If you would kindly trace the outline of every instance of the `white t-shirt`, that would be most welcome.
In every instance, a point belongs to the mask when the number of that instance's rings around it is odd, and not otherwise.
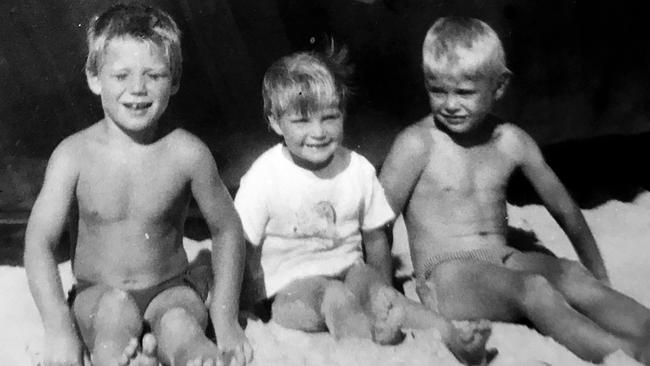
[[[363,260],[361,231],[380,228],[393,219],[394,215],[388,203],[373,166],[362,155],[344,149],[349,156],[349,164],[339,173],[330,178],[320,178],[311,171],[297,166],[283,152],[283,146],[279,143],[261,155],[242,178],[235,200],[235,206],[241,218],[246,238],[252,245],[247,254],[247,266],[252,282],[246,286],[254,286],[257,290],[245,289],[245,293],[255,296],[255,300],[275,295],[278,291],[294,280],[316,275],[336,277],[342,274],[353,265]]]

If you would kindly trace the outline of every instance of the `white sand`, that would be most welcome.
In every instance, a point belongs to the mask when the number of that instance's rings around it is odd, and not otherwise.
[[[440,342],[435,331],[410,331],[405,341],[397,346],[377,346],[368,341],[358,340],[334,341],[328,334],[306,334],[285,329],[273,323],[250,322],[246,332],[255,350],[255,365],[459,365]],[[650,306],[650,287],[646,284],[650,275],[650,192],[639,195],[633,202],[610,201],[594,209],[583,211],[596,237],[608,267],[613,286],[646,306]],[[29,293],[23,267],[0,266],[0,322],[4,330],[0,335],[0,365],[30,365],[30,355],[38,352],[43,331],[37,311]],[[496,323],[488,346],[499,348],[499,355],[491,365],[589,365],[552,340],[524,326]],[[557,255],[575,259],[575,255],[566,237],[542,206],[532,205],[523,207],[510,207],[509,214],[512,225],[533,230],[541,241]],[[605,364],[621,366],[638,364],[618,352],[606,360]],[[60,265],[64,287],[68,289],[72,282],[69,261]],[[191,257],[208,244],[186,240],[186,248]],[[395,254],[403,259],[408,258],[403,241],[395,245]],[[412,294],[412,283],[406,283],[407,294]],[[409,271],[408,263],[401,271]],[[31,352],[26,352],[29,345]]]

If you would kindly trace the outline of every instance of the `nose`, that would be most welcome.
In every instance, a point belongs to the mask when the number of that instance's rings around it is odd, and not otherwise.
[[[311,137],[318,139],[322,139],[325,138],[325,129],[322,122],[320,121],[313,121],[311,124],[310,133]]]
[[[129,88],[130,86],[130,91],[132,94],[139,95],[146,94],[146,83],[145,76],[143,75],[134,75],[132,79]]]
[[[443,104],[443,108],[446,112],[450,113],[454,113],[460,110],[460,103],[459,98],[454,95],[446,95]]]

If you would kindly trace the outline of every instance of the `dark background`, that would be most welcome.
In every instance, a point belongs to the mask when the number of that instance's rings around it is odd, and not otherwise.
[[[506,97],[496,108],[499,115],[524,127],[543,147],[548,160],[584,208],[611,198],[631,200],[639,190],[649,188],[646,161],[649,152],[650,106],[648,94],[650,47],[647,17],[640,4],[626,1],[482,0],[441,1],[425,0],[378,0],[370,4],[355,0],[147,0],[172,14],[183,31],[184,73],[180,91],[172,100],[167,116],[197,135],[213,150],[226,184],[235,190],[240,177],[255,157],[278,140],[267,129],[261,114],[260,82],[265,69],[276,59],[295,50],[320,49],[329,37],[348,47],[356,72],[353,81],[354,94],[346,124],[346,145],[362,152],[379,168],[397,131],[428,112],[421,79],[420,52],[425,32],[437,17],[450,14],[475,16],[491,24],[502,37],[514,77]],[[0,214],[11,216],[28,211],[39,188],[46,158],[62,139],[102,118],[100,102],[87,88],[83,71],[86,53],[85,30],[89,17],[114,2],[105,0],[1,0],[0,19]],[[521,204],[537,199],[524,182],[517,178],[512,189],[512,200]]]

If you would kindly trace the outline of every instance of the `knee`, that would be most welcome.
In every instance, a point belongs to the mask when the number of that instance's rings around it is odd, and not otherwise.
[[[280,296],[275,299],[271,306],[271,317],[276,323],[286,328],[295,329],[311,332],[321,331],[326,329],[326,325],[324,319],[319,310],[312,307],[307,302],[297,299],[289,300]]]
[[[131,332],[137,333],[141,329],[143,320],[134,298],[125,291],[117,289],[109,289],[100,296],[97,305],[97,309],[94,313],[93,323],[95,328],[107,330],[116,327],[124,327],[129,328]]]
[[[160,316],[159,323],[162,328],[169,330],[182,329],[187,328],[188,324],[192,323],[196,321],[190,312],[184,308],[180,307],[175,307],[166,311]]]
[[[546,278],[540,275],[527,275],[521,281],[519,294],[521,294],[520,300],[525,308],[530,308],[555,304],[560,301],[564,301],[561,295]]]

